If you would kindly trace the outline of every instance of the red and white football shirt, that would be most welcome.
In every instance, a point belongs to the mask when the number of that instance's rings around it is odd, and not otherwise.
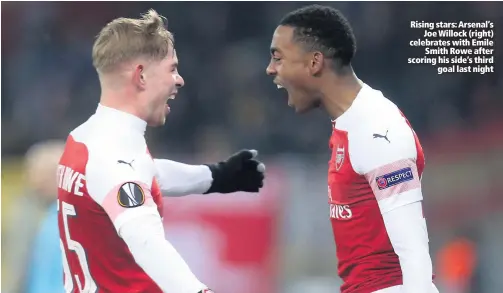
[[[399,208],[422,200],[421,179],[425,163],[422,147],[416,135],[408,122],[396,106],[378,91],[364,85],[349,109],[333,122],[333,130],[329,145],[332,150],[328,171],[328,193],[331,219],[338,257],[338,272],[343,281],[341,289],[342,293],[367,293],[402,284],[403,280],[401,261],[396,250],[402,244],[392,242],[390,227],[386,222],[384,216]],[[409,220],[417,222],[424,231],[415,236],[419,247],[429,257],[426,224],[421,214],[418,219]],[[392,228],[396,231],[402,228]]]
[[[149,154],[144,136],[146,123],[135,116],[99,105],[96,115],[71,132],[58,168],[58,218],[64,269],[65,292],[102,292],[119,293],[147,292],[194,293],[207,288],[193,274],[174,248],[165,239],[161,218],[163,205],[161,191],[165,190],[182,194],[208,188],[212,173],[204,167],[184,168],[182,164],[165,160],[154,160]],[[190,189],[188,180],[195,180]]]

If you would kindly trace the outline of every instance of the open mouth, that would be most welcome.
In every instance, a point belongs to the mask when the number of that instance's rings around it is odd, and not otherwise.
[[[288,91],[283,85],[276,82],[275,83],[278,89],[281,89],[287,92],[288,94]]]
[[[167,98],[166,103],[167,104],[168,104],[170,100],[174,100],[176,96],[176,93],[171,95]]]
[[[293,105],[291,101],[290,100],[290,96],[288,91],[283,85],[276,82],[274,82],[276,85],[278,89],[282,89],[286,91],[288,100],[288,105],[291,106]]]
[[[171,94],[173,95],[170,95],[166,101],[165,106],[165,115],[169,114],[170,113],[170,109],[169,102],[170,100],[174,100],[176,96],[176,94]]]

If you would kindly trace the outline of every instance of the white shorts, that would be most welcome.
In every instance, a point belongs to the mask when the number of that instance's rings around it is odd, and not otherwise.
[[[375,293],[402,293],[402,290],[401,292],[402,285],[400,285],[396,286],[390,287],[376,291],[372,292]],[[440,293],[434,284],[432,284],[432,289],[428,292],[424,292],[427,293]]]

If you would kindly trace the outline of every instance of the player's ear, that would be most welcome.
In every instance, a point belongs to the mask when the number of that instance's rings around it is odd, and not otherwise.
[[[323,54],[320,52],[313,52],[311,56],[309,67],[311,75],[314,76],[318,75],[322,71],[324,60],[325,62]]]
[[[144,65],[140,64],[136,64],[134,68],[133,74],[132,79],[133,77],[133,83],[140,89],[144,89],[146,84],[145,75],[145,69]]]

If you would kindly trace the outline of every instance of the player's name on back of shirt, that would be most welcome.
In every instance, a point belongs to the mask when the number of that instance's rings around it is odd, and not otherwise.
[[[85,176],[79,172],[76,171],[69,167],[59,164],[57,170],[58,188],[64,189],[68,192],[78,196],[83,196],[82,188],[84,188]]]

